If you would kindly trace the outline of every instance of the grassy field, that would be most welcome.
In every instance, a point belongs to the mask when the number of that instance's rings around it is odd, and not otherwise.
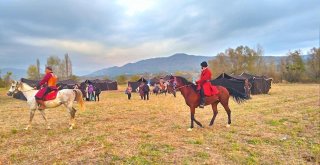
[[[232,122],[231,127],[227,128],[227,116],[223,108],[219,106],[219,112],[214,127],[208,126],[213,113],[208,105],[204,110],[196,109],[196,118],[205,125],[205,129],[196,127],[192,132],[187,132],[190,122],[189,110],[180,93],[175,99],[172,95],[152,96],[149,101],[143,101],[139,99],[137,94],[133,94],[133,100],[128,101],[123,91],[103,92],[99,103],[91,102],[86,102],[86,111],[78,111],[76,115],[77,124],[74,130],[68,130],[69,113],[62,107],[47,110],[47,116],[53,129],[46,130],[45,124],[39,112],[36,112],[31,130],[26,131],[22,129],[28,124],[29,112],[26,102],[13,99],[5,95],[5,89],[0,90],[0,164],[320,164],[320,119],[319,84],[274,84],[269,94],[253,96],[253,99],[239,105],[230,99],[232,114]]]

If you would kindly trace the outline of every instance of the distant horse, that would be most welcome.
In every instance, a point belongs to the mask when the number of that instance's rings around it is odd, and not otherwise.
[[[160,91],[160,87],[157,85],[155,85],[155,86],[152,91],[153,91],[153,94],[158,95]]]
[[[200,101],[200,94],[197,92],[196,87],[192,82],[190,82],[184,78],[179,76],[176,76],[176,83],[174,86],[173,82],[175,77],[171,76],[170,80],[166,81],[169,83],[168,88],[168,89],[171,93],[175,91],[175,90],[179,90],[183,96],[185,100],[187,105],[190,107],[191,117],[191,125],[188,131],[191,131],[194,126],[194,122],[201,127],[203,127],[203,126],[200,122],[195,119],[195,108],[199,107]],[[227,113],[228,117],[228,122],[227,127],[230,127],[231,121],[231,111],[228,104],[229,99],[230,95],[232,95],[236,102],[240,103],[246,99],[248,99],[246,97],[229,88],[230,92],[225,87],[221,86],[217,86],[217,88],[219,92],[219,94],[205,98],[205,105],[207,105],[211,104],[213,112],[213,116],[210,122],[209,126],[212,126],[216,117],[218,113],[217,107],[218,103],[221,103]]]
[[[82,99],[82,92],[78,89],[64,89],[59,91],[58,92],[56,97],[54,100],[46,101],[44,102],[47,108],[54,108],[59,106],[63,104],[68,110],[69,111],[70,117],[69,129],[73,129],[75,125],[75,114],[77,110],[73,107],[74,100],[75,101],[77,101],[80,105],[81,109],[84,109],[84,103]],[[21,91],[27,99],[27,103],[29,104],[30,110],[30,118],[28,126],[24,129],[28,130],[31,126],[32,120],[34,116],[35,110],[39,109],[38,108],[38,104],[37,104],[35,99],[35,95],[38,91],[33,88],[27,84],[23,82],[18,82],[14,81],[11,86],[8,92],[8,95]],[[47,129],[51,129],[50,125],[47,120],[44,110],[38,110],[40,111],[42,116],[46,123],[47,127]]]
[[[166,82],[165,81],[162,85],[160,84],[156,84],[154,88],[153,89],[153,94],[157,94],[155,95],[161,94],[165,94],[165,96],[168,91],[167,88],[168,83]]]

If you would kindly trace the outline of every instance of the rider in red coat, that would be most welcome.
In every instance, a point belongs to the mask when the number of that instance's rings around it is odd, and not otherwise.
[[[41,106],[37,109],[41,110],[45,109],[44,100],[45,95],[49,93],[54,90],[57,90],[56,83],[57,85],[57,76],[52,72],[52,68],[48,66],[47,65],[45,72],[46,73],[42,80],[41,80],[37,86],[37,88],[41,88],[39,87],[44,86],[35,94],[36,102]]]
[[[197,85],[198,85],[197,90],[201,91],[200,92],[200,103],[199,107],[202,108],[204,108],[205,102],[205,91],[210,91],[211,89],[211,84],[210,79],[211,81],[211,74],[212,76],[210,69],[208,67],[207,61],[206,63],[205,61],[201,63],[202,70],[200,79],[196,81]]]

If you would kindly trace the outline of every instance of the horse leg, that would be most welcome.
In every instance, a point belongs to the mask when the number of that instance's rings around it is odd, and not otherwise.
[[[75,117],[76,109],[71,106],[71,108],[68,108],[70,116],[70,120],[69,125],[70,126],[69,129],[72,130],[75,125]]]
[[[196,120],[194,116],[195,114],[195,108],[190,108],[191,114],[191,125],[189,129],[187,130],[189,131],[193,130],[191,129],[194,128],[194,123],[192,122],[194,122],[199,126],[203,128],[202,124],[198,121]]]
[[[214,123],[216,117],[218,113],[217,106],[218,103],[217,102],[212,104],[213,116],[209,126],[212,126]]]
[[[231,121],[231,111],[228,104],[228,101],[224,102],[221,102],[221,104],[222,104],[224,108],[227,113],[228,117],[228,122],[227,127],[230,127]]]
[[[48,130],[51,129],[49,122],[48,122],[46,117],[45,110],[40,110],[40,112],[42,116],[46,123],[47,128]]]
[[[31,128],[31,124],[35,113],[35,109],[30,109],[30,115],[29,122],[28,126],[24,129],[27,130],[30,128]]]

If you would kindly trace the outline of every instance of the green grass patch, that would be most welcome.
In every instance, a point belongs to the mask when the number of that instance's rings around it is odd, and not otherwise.
[[[16,129],[12,129],[11,132],[13,134],[15,134],[19,131]]]
[[[188,140],[187,142],[188,144],[201,145],[204,143],[203,140],[198,139],[196,140],[190,139],[192,140]]]
[[[133,156],[131,157],[125,161],[125,164],[136,165],[151,165],[151,162],[145,158],[141,156]]]
[[[270,120],[266,122],[268,124],[272,126],[277,126],[281,125],[285,122],[289,120],[285,118],[283,118],[279,120]]]
[[[195,155],[195,157],[202,159],[200,160],[205,160],[209,158],[210,156],[208,153],[204,152],[197,152]]]
[[[249,144],[258,145],[256,144],[260,144],[263,142],[259,139],[253,138],[255,139],[251,139],[247,140],[247,143]]]

